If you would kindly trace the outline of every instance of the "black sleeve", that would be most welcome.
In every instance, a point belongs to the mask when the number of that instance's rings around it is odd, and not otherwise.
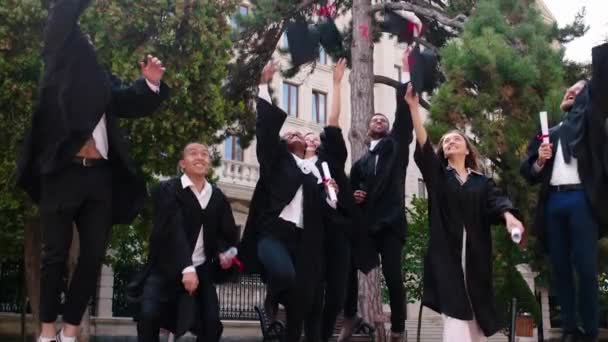
[[[409,162],[409,147],[413,138],[413,124],[409,107],[404,98],[406,91],[406,84],[401,84],[396,90],[396,106],[395,119],[391,133],[390,133],[397,143],[397,151],[401,169],[403,173],[405,173]]]
[[[64,47],[65,43],[71,34],[75,31],[78,21],[78,19],[84,10],[92,0],[57,0],[51,7],[45,28],[44,35],[44,49],[45,55],[52,55],[61,51]]]
[[[608,119],[608,43],[607,43],[597,46],[592,49],[592,77],[590,86],[591,96],[591,100],[594,105],[596,113],[600,113],[603,117],[604,120]]]
[[[159,94],[152,91],[144,78],[140,78],[130,86],[125,86],[117,77],[112,77],[112,101],[113,107],[117,116],[125,118],[135,118],[148,116],[153,114],[160,106],[163,100],[169,99],[169,87],[163,82],[161,82]]]
[[[256,151],[258,161],[260,165],[260,174],[266,174],[272,166],[273,162],[279,153],[281,146],[279,135],[281,129],[288,115],[279,108],[258,97],[257,106],[256,129],[256,138],[257,142]]]
[[[422,146],[416,143],[416,149],[414,153],[414,159],[423,177],[426,186],[430,194],[431,193],[438,189],[438,183],[444,175],[443,171],[443,167],[435,151],[434,150],[429,138],[427,140]]]
[[[497,186],[494,181],[490,178],[488,178],[487,183],[487,213],[489,217],[492,224],[498,224],[504,222],[504,218],[503,216],[505,212],[510,212],[518,217],[518,213],[511,201]]]
[[[351,168],[350,176],[350,180],[353,191],[359,190],[366,191],[367,191],[366,186],[364,186],[363,181],[360,170],[360,161],[356,161]]]
[[[192,254],[184,230],[182,213],[174,198],[170,184],[162,183],[152,192],[152,197],[154,208],[154,225],[150,245],[152,259],[160,258],[174,261],[173,265],[176,266],[171,270],[166,270],[171,277],[180,274],[183,269],[192,265]]]
[[[234,247],[238,245],[240,236],[240,227],[236,225],[232,210],[229,202],[226,197],[222,193],[222,197],[221,212],[220,217],[221,221],[218,234],[218,252],[222,253],[231,247]]]
[[[522,162],[520,166],[520,173],[527,182],[532,185],[538,184],[543,178],[548,169],[546,164],[538,173],[533,168],[535,163],[538,158],[538,149],[542,141],[535,137],[529,142],[526,153],[526,157]]]
[[[342,130],[338,127],[326,126],[323,132],[320,136],[321,141],[321,145],[319,153],[319,158],[322,160],[331,160],[336,163],[336,167],[344,168],[348,154],[346,144],[342,134]]]

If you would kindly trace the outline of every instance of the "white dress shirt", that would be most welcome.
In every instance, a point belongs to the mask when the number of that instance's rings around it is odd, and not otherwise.
[[[97,150],[104,159],[108,159],[109,144],[108,140],[106,124],[106,114],[104,113],[95,127],[93,131],[92,136],[95,146]],[[149,80],[145,79],[148,86],[154,93],[159,93],[160,89],[159,86],[152,84]]]
[[[201,209],[206,209],[212,194],[212,186],[206,181],[204,186],[201,192],[198,192],[194,184],[188,176],[185,173],[181,178],[182,189],[189,188],[198,200]],[[203,224],[201,226],[192,256],[192,265],[185,268],[182,273],[196,272],[195,268],[205,262],[203,234]]]
[[[382,139],[381,137],[381,139],[377,139],[373,140],[370,141],[370,145],[369,149],[371,152]],[[375,156],[375,167],[374,174],[376,173],[377,165],[379,159],[379,155],[377,153]]]
[[[577,184],[581,183],[580,177],[578,171],[578,163],[576,158],[571,154],[570,162],[566,163],[563,156],[562,146],[559,140],[558,140],[554,163],[550,183],[550,185],[557,186],[555,185]]]
[[[570,163],[565,163],[561,143],[558,139],[557,145],[557,149],[554,155],[555,159],[550,181],[550,185],[555,186],[560,185],[581,184],[580,177],[578,171],[578,163],[576,158],[571,155]],[[537,162],[534,162],[532,166],[533,172],[540,173],[544,166],[539,166]]]
[[[259,87],[258,97],[262,98],[263,99],[272,104],[272,99],[269,92],[268,84],[264,83],[265,84],[260,84]]]

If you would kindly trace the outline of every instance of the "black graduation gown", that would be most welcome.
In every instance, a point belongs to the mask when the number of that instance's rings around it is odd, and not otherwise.
[[[50,10],[44,34],[44,47],[42,55],[44,66],[43,74],[39,86],[39,93],[30,128],[27,132],[17,162],[17,184],[24,189],[35,203],[39,204],[41,177],[61,171],[72,162],[73,158],[91,135],[101,116],[105,113],[109,148],[108,157],[112,171],[112,220],[114,224],[131,222],[143,207],[147,193],[144,179],[140,169],[129,155],[129,144],[118,124],[118,118],[135,118],[151,115],[169,95],[167,84],[161,83],[159,95],[149,89],[144,79],[140,79],[131,85],[127,85],[117,78],[108,74],[98,61],[95,49],[80,28],[77,20],[92,0],[56,0]],[[45,199],[45,206],[58,206],[61,201],[62,191],[57,191],[54,198]],[[69,183],[64,186],[69,190]]]
[[[352,251],[352,261],[355,268],[367,273],[378,265],[379,261],[374,242],[362,224],[362,217],[361,212],[354,200],[353,189],[345,172],[345,165],[347,157],[347,148],[342,134],[342,130],[338,127],[326,126],[321,135],[321,145],[319,149],[317,166],[322,173],[321,163],[326,160],[332,176],[339,188],[337,210],[329,213],[326,232],[327,239],[336,239],[345,238],[350,240]],[[350,265],[344,265],[345,269]]]
[[[502,327],[495,301],[492,279],[492,243],[490,225],[501,223],[503,214],[507,211],[514,211],[511,201],[501,193],[492,179],[476,172],[471,172],[466,182],[462,186],[456,177],[454,170],[442,164],[428,139],[424,146],[417,145],[414,157],[426,184],[428,192],[430,235],[429,243],[424,263],[423,290],[422,304],[434,310],[460,320],[471,320],[475,318],[486,336],[492,335]],[[463,228],[466,227],[466,287],[462,264]]]
[[[375,154],[369,151],[352,166],[351,173],[351,183],[354,190],[363,190],[367,192],[366,200],[359,206],[363,213],[363,224],[368,233],[375,233],[383,229],[390,229],[400,238],[405,240],[407,233],[407,225],[405,211],[405,186],[406,172],[409,161],[409,146],[413,137],[413,127],[409,107],[404,99],[407,84],[403,84],[396,90],[396,101],[397,105],[393,127],[388,136],[384,137],[377,148],[379,157],[374,175]]]
[[[594,216],[599,226],[599,238],[608,235],[608,179],[608,95],[608,43],[593,48],[592,53],[592,62],[593,76],[587,85],[579,94],[576,99],[573,110],[584,110],[583,121],[584,133],[574,149],[577,159],[579,175]],[[538,246],[543,253],[548,251],[548,242],[546,238],[545,203],[547,199],[554,162],[554,158],[549,159],[539,174],[535,173],[532,168],[538,157],[538,149],[543,141],[535,136],[529,143],[525,159],[521,162],[520,173],[531,185],[540,184],[539,198],[532,230],[534,234],[540,242]],[[560,125],[550,128],[550,139],[555,153],[560,134]]]
[[[141,294],[141,290],[146,279],[152,270],[161,273],[168,284],[165,288],[165,293],[159,294],[167,304],[163,311],[161,326],[179,336],[190,330],[196,334],[199,330],[195,298],[187,294],[181,282],[183,268],[192,265],[192,255],[202,223],[203,229],[204,251],[207,263],[211,264],[213,283],[222,283],[236,276],[236,267],[224,271],[219,265],[218,254],[237,244],[240,234],[239,228],[235,223],[229,202],[219,188],[212,186],[212,194],[206,209],[202,210],[198,201],[189,188],[183,188],[179,177],[161,182],[153,192],[154,210],[153,230],[151,234],[148,260],[142,271],[136,275],[127,290],[131,300],[136,301]]]
[[[324,219],[330,209],[326,202],[326,196],[322,184],[317,184],[317,178],[311,173],[306,175],[302,173],[288,149],[286,143],[279,138],[279,133],[287,116],[286,112],[262,99],[258,99],[256,124],[257,156],[260,166],[260,176],[253,195],[240,249],[246,273],[263,273],[257,254],[257,242],[261,235],[268,234],[285,243],[291,243],[292,235],[281,226],[275,224],[282,210],[293,198],[299,187],[303,185],[304,228],[296,249],[295,263],[297,291],[292,291],[296,298],[289,298],[291,309],[303,319],[310,311],[314,302],[315,291],[323,279],[324,270],[323,253],[317,253],[318,248],[324,244]]]

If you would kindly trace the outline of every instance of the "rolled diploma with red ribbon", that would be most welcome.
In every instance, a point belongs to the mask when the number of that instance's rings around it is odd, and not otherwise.
[[[549,143],[549,132],[548,125],[547,112],[545,111],[541,111],[540,114],[541,134],[542,142],[545,143]]]
[[[324,176],[324,180],[327,182],[331,179],[331,175],[328,166],[327,162],[322,162],[322,168]],[[327,186],[328,190],[328,193],[329,197],[332,202],[336,202],[337,200],[337,196],[334,188],[330,185]]]

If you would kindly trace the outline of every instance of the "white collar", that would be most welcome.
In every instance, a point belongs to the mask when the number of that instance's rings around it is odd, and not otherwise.
[[[308,159],[303,159],[292,153],[292,155],[297,165],[300,169],[302,173],[307,174],[305,175],[312,173],[317,179],[318,184],[322,183],[323,180],[319,170],[316,165],[318,159],[317,155]]]
[[[370,143],[369,149],[370,151],[374,149],[375,147],[383,138],[379,139],[371,140]]]
[[[183,174],[180,179],[181,183],[183,189],[190,188],[197,198],[200,204],[202,209],[206,209],[211,197],[212,193],[212,187],[206,179],[205,184],[200,194],[197,190],[196,187],[190,178],[185,174]]]

